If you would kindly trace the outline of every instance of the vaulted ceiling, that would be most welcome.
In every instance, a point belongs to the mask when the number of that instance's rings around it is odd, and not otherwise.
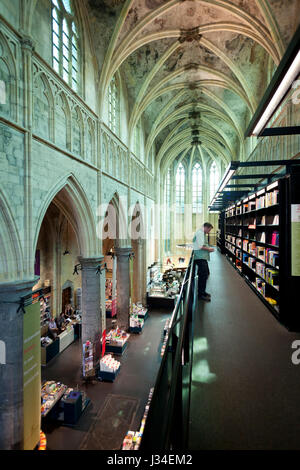
[[[113,75],[119,71],[126,85],[129,105],[129,130],[132,137],[135,125],[142,119],[146,137],[146,154],[154,144],[157,168],[164,172],[171,162],[184,153],[196,148],[201,156],[223,161],[225,165],[231,160],[245,158],[244,133],[285,50],[298,25],[300,16],[300,0],[182,0],[89,0],[89,7],[105,30],[95,40],[96,44],[105,38],[107,49],[100,59],[102,63],[99,87],[105,91]]]

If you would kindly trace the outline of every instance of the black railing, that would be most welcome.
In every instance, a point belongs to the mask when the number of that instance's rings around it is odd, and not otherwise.
[[[195,282],[197,278],[195,271],[194,258],[192,254],[185,276],[178,299],[171,318],[165,350],[159,370],[140,446],[140,451],[154,451],[183,450],[188,448],[191,383],[193,349],[193,336],[195,292]]]

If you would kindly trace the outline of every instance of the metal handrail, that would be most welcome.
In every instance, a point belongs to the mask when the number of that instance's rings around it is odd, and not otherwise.
[[[183,416],[189,413],[189,406],[190,396],[187,403],[183,403],[182,390],[182,384],[183,370],[186,364],[189,369],[191,365],[191,354],[189,354],[189,348],[191,344],[190,331],[190,310],[193,297],[192,292],[194,280],[194,258],[192,254],[182,285],[180,293],[172,314],[166,347],[158,373],[141,443],[140,450],[148,451],[153,450],[157,451],[161,450],[182,449],[186,447],[187,443],[187,423]]]

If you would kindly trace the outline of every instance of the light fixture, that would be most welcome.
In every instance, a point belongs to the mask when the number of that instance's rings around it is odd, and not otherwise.
[[[68,220],[67,222],[67,228],[66,233],[67,237],[66,244],[66,248],[63,254],[63,256],[71,254],[70,253],[68,249]]]
[[[245,133],[245,137],[254,136],[260,136],[264,130],[265,127],[280,105],[295,81],[300,73],[300,26],[299,26],[290,43],[265,93],[263,98],[250,123]],[[278,130],[282,135],[291,133],[291,129],[288,127],[286,128],[281,128],[281,132]],[[299,133],[296,128],[292,133]]]
[[[294,81],[298,76],[300,72],[300,50],[292,63],[288,71],[281,82],[268,105],[265,110],[258,122],[252,133],[254,136],[258,136],[266,125],[279,106],[279,105],[291,87]]]

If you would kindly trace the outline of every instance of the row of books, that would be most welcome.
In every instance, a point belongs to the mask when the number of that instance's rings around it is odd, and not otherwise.
[[[278,286],[279,284],[279,271],[275,269],[267,268],[264,263],[262,263],[256,260],[256,259],[245,253],[243,253],[243,263],[247,265],[253,270],[260,276],[265,279],[268,283],[269,284],[273,286]]]
[[[258,196],[252,200],[243,203],[243,206],[239,205],[230,209],[226,213],[226,217],[231,217],[235,215],[239,215],[242,213],[246,213],[255,210],[272,206],[273,205],[278,204],[279,200],[279,193],[278,189],[274,189],[273,191],[267,192],[263,194]]]
[[[279,232],[277,231],[273,231],[273,232],[266,234],[266,232],[261,232],[256,234],[256,238],[255,241],[268,244],[275,246],[279,246]],[[248,235],[246,235],[244,241],[247,240],[245,241],[249,242],[249,238]]]

